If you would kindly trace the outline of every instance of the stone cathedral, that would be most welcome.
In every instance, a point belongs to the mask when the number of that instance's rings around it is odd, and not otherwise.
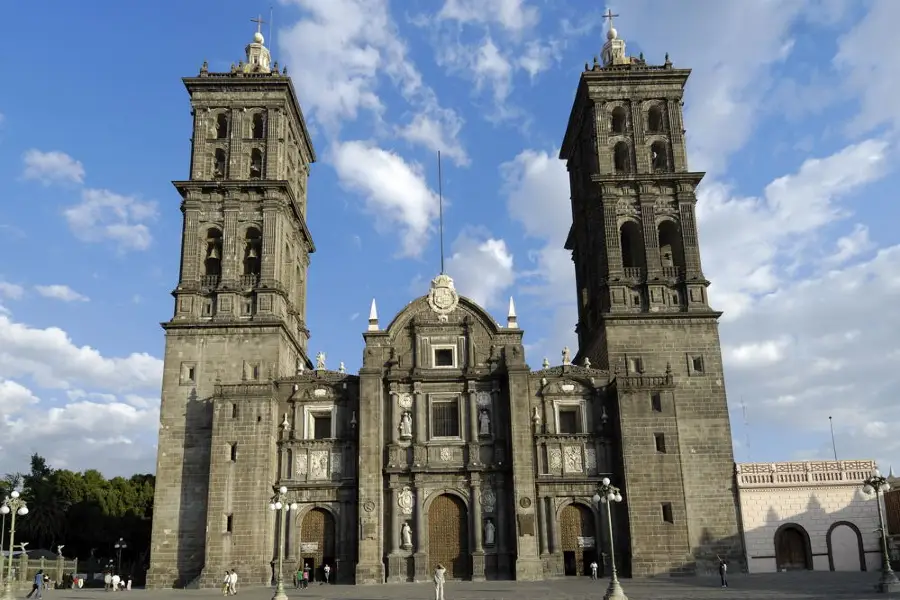
[[[503,324],[456,291],[450,274],[437,274],[426,293],[387,322],[372,303],[358,375],[308,352],[307,272],[315,247],[307,216],[307,179],[316,156],[292,80],[272,59],[260,32],[246,48],[246,58],[226,72],[211,72],[205,62],[197,75],[183,80],[190,96],[193,130],[189,179],[173,183],[182,197],[183,241],[173,317],[167,322],[149,587],[218,586],[225,569],[236,569],[243,584],[270,584],[283,526],[286,574],[304,562],[317,572],[328,563],[338,584],[428,581],[436,564],[443,563],[450,578],[532,580],[585,573],[594,559],[608,572],[611,545],[606,510],[591,499],[605,475],[621,487],[624,501],[611,509],[614,550],[619,572],[636,576],[706,571],[720,554],[737,566],[743,562],[733,471],[733,459],[716,312],[708,305],[695,217],[695,190],[704,174],[687,169],[681,99],[690,71],[631,57],[611,26],[601,56],[582,72],[560,154],[570,173],[572,225],[565,247],[572,251],[577,283],[579,348],[533,370],[527,361],[513,301]],[[275,489],[284,486],[297,509],[279,514],[268,509]]]

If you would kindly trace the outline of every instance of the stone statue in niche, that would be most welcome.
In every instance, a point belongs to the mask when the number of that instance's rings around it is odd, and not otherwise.
[[[412,548],[412,531],[410,526],[408,522],[404,522],[401,528],[401,546],[404,548]]]
[[[541,418],[540,413],[538,407],[534,406],[532,413],[532,421],[535,427],[540,426],[541,422]]]
[[[488,409],[482,409],[479,414],[479,435],[487,437],[491,435],[490,426],[490,417]]]
[[[484,546],[493,546],[495,543],[495,539],[496,529],[491,519],[486,519],[484,526]]]
[[[406,411],[402,414],[399,426],[399,431],[401,439],[410,439],[412,436],[412,421],[410,411]]]

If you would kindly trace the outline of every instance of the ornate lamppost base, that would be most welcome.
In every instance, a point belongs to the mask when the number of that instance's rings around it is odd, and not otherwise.
[[[272,600],[289,600],[287,595],[282,581],[278,581],[275,593]]]
[[[875,587],[879,593],[893,593],[900,592],[900,581],[893,571],[882,571],[881,579]]]
[[[610,583],[604,596],[604,600],[628,600],[618,580],[614,578]]]
[[[8,580],[4,582],[2,600],[16,600],[12,587]]]

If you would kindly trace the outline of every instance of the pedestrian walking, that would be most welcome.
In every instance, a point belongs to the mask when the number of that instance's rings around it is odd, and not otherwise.
[[[32,596],[36,594],[36,599],[39,600],[42,598],[42,590],[44,586],[44,582],[43,571],[39,570],[35,576],[33,581],[33,585],[32,589],[26,597],[27,598],[32,598]]]
[[[235,570],[233,568],[230,573],[229,582],[229,595],[237,595],[237,588],[238,576]]]
[[[325,564],[323,569],[325,581],[323,582],[328,585],[331,570],[330,566],[327,564]]]
[[[444,600],[444,587],[446,570],[442,564],[438,564],[434,571],[434,578],[433,578],[435,589],[435,600]]]
[[[721,588],[728,588],[727,577],[727,561],[717,554],[717,556],[719,562],[719,566],[718,568],[720,576],[721,582]]]
[[[591,577],[592,580],[597,580],[598,578],[598,562],[594,561],[590,563]]]

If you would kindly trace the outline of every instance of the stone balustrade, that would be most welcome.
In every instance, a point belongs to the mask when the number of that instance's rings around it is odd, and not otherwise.
[[[738,463],[734,466],[738,487],[743,488],[781,487],[788,486],[796,487],[806,485],[815,486],[833,484],[844,484],[861,485],[877,466],[874,460],[845,460],[843,461],[804,461],[761,463]]]

